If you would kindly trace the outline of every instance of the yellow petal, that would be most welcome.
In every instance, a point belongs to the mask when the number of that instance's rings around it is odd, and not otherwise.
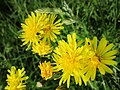
[[[93,66],[93,72],[91,76],[91,80],[94,80],[96,75],[96,66]]]
[[[97,48],[97,37],[94,37],[93,40],[93,45],[95,51]]]
[[[105,71],[102,66],[101,63],[98,65],[98,68],[100,72],[100,73],[104,75],[105,73]]]
[[[81,75],[80,81],[79,79],[79,84],[80,86],[82,84],[81,77],[83,81],[86,86],[87,84],[88,79],[87,81],[87,79],[82,72],[80,72],[80,77]]]
[[[79,81],[79,85],[82,85],[82,82],[80,77]]]
[[[67,35],[68,43],[71,44],[72,44],[72,38],[70,34]]]
[[[59,22],[62,20],[60,19],[58,20],[54,23],[54,25],[58,25],[58,22],[61,26],[63,24]]]
[[[113,73],[113,71],[107,66],[101,63],[101,65],[105,71],[109,73]]]
[[[98,51],[100,55],[101,54],[106,46],[107,44],[107,40],[104,38],[103,37],[100,41],[100,42],[98,46],[97,53]]]
[[[80,75],[78,70],[74,70],[73,73],[74,73],[74,77],[76,77],[76,80],[74,81],[79,81],[78,78]]]
[[[74,78],[77,85],[79,82],[78,76],[74,71]]]
[[[72,36],[73,40],[76,41],[76,33],[73,33]]]
[[[55,25],[61,22],[61,19],[57,20],[54,24]]]
[[[111,60],[116,58],[116,56],[113,56],[109,57],[104,57],[105,60]]]
[[[63,84],[67,81],[70,76],[70,74],[68,74],[67,72],[62,75],[63,79]]]
[[[109,51],[114,45],[113,44],[109,44],[103,51],[101,54],[102,55]]]
[[[52,31],[56,34],[60,34],[60,30],[54,30]]]
[[[111,50],[113,51],[110,51],[106,53],[101,57],[105,58],[103,57],[109,57],[114,55],[119,51],[115,50]]]
[[[59,23],[54,26],[59,27],[60,25],[60,28],[63,24],[64,23]],[[64,27],[63,26],[63,28],[64,28]]]
[[[112,60],[101,60],[102,63],[109,65],[117,65],[117,62]]]
[[[31,13],[31,16],[34,21],[32,22],[35,23],[35,15],[32,11]]]
[[[55,34],[51,33],[50,36],[51,41],[55,42],[56,37],[57,38]]]
[[[77,49],[76,37],[76,33],[73,33],[72,36],[73,41],[72,39],[72,45],[75,51],[76,47]]]
[[[85,76],[87,80],[87,82],[90,78],[92,74],[92,66],[89,66],[89,68]]]
[[[81,73],[85,74],[89,69],[91,67],[88,66],[86,67],[83,69],[82,69]]]
[[[69,88],[70,84],[70,77],[69,75],[67,82],[67,88]]]
[[[60,87],[64,79],[62,78],[64,77],[62,77],[59,82],[59,85]]]

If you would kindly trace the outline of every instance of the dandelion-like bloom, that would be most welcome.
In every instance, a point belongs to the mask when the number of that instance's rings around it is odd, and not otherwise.
[[[25,19],[25,23],[20,24],[22,25],[22,34],[18,37],[22,39],[23,43],[23,45],[24,45],[28,44],[28,48],[27,48],[28,50],[31,45],[32,44],[38,42],[41,37],[40,38],[40,34],[41,34],[45,33],[41,30],[44,28],[45,28],[47,22],[48,23],[47,15],[45,14],[35,13],[31,12],[31,15],[28,15],[28,18]]]
[[[37,53],[41,56],[47,55],[48,54],[52,52],[52,48],[50,44],[48,42],[41,40],[40,42],[33,45],[32,47],[32,51],[33,53]]]
[[[43,79],[44,78],[46,80],[51,78],[52,76],[52,72],[53,74],[51,63],[49,62],[44,61],[43,63],[39,63],[41,64],[37,67],[39,67],[41,71],[41,75]]]
[[[104,38],[101,39],[98,45],[97,44],[97,37],[93,37],[95,38],[93,40],[87,39],[86,38],[86,43],[85,48],[87,48],[91,51],[93,52],[90,57],[84,60],[85,61],[85,65],[84,63],[85,68],[83,69],[83,73],[86,73],[86,75],[85,75],[88,81],[91,77],[91,80],[94,80],[96,75],[96,71],[97,67],[98,69],[103,76],[105,73],[105,72],[112,73],[112,70],[107,66],[110,65],[116,65],[117,63],[117,62],[113,60],[116,56],[114,56],[117,52],[117,50],[111,50],[114,45],[113,44],[109,44],[108,46],[107,42],[108,41]]]
[[[61,22],[61,19],[59,19],[56,21],[55,21],[57,17],[57,15],[53,14],[49,14],[48,17],[49,20],[45,28],[43,29],[44,33],[43,35],[42,35],[44,39],[50,41],[48,42],[52,41],[55,42],[56,37],[57,39],[56,33],[57,35],[60,34],[60,30],[61,30],[65,27],[61,26],[64,24],[59,22]]]
[[[62,83],[63,81],[63,83],[67,82],[67,88],[69,88],[70,84],[70,77],[73,76],[77,85],[79,83],[80,86],[82,84],[81,77],[85,83],[86,85],[86,80],[84,76],[81,72],[82,67],[83,69],[81,62],[82,57],[81,54],[83,48],[82,47],[78,47],[78,43],[76,41],[76,34],[74,33],[71,35],[67,35],[68,43],[67,43],[63,40],[59,41],[58,43],[58,47],[55,47],[57,48],[53,51],[55,52],[53,55],[53,59],[55,62],[56,66],[53,67],[54,72],[62,71],[63,73],[60,80],[59,85],[63,84]]]
[[[7,71],[11,74],[7,74],[7,80],[6,80],[8,85],[4,88],[7,90],[24,90],[26,87],[25,82],[28,78],[28,76],[24,76],[25,74],[24,68],[23,67],[20,71],[20,69],[16,70],[15,66],[13,66],[10,68],[12,69]]]

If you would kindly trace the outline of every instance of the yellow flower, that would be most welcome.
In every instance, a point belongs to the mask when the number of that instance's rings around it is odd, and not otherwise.
[[[37,53],[41,56],[42,55],[43,56],[52,52],[52,48],[50,44],[48,42],[41,40],[40,42],[33,45],[32,47],[32,51],[33,53]]]
[[[41,64],[40,62],[40,65],[38,67],[40,68],[41,72],[42,79],[43,78],[46,80],[51,78],[52,76],[52,67],[50,62],[43,61],[45,62]]]
[[[25,82],[28,78],[28,76],[25,76],[24,78],[25,72],[23,67],[20,71],[20,69],[16,70],[15,66],[13,66],[10,68],[12,69],[7,71],[11,74],[7,74],[7,80],[6,80],[8,85],[4,88],[7,90],[25,90],[26,87]]]
[[[29,49],[31,45],[32,44],[38,42],[41,37],[40,38],[40,34],[41,34],[45,33],[41,30],[44,28],[45,28],[45,27],[48,22],[47,15],[45,14],[35,13],[31,12],[31,16],[29,15],[28,14],[28,18],[25,19],[25,23],[20,24],[22,25],[22,34],[18,37],[21,38],[24,43],[22,44],[24,45],[28,44],[28,48],[26,49]]]
[[[85,75],[88,81],[91,77],[91,80],[94,80],[96,76],[96,71],[97,67],[98,69],[103,76],[105,73],[105,72],[112,73],[112,70],[107,66],[110,65],[116,65],[117,63],[117,62],[113,60],[116,56],[114,56],[117,52],[117,50],[111,50],[114,45],[113,44],[109,44],[108,46],[107,41],[105,38],[102,38],[99,43],[99,45],[97,45],[97,37],[93,37],[95,38],[93,40],[87,39],[86,38],[86,43],[85,48],[89,50],[91,50],[87,52],[92,52],[89,56],[89,58],[85,58],[84,62],[85,64],[84,63],[85,68],[83,69],[83,73],[86,73],[86,75]]]
[[[53,41],[54,43],[56,38],[57,38],[56,34],[60,34],[60,30],[64,28],[62,25],[64,24],[59,22],[61,22],[61,19],[60,19],[56,21],[55,21],[57,17],[55,14],[49,14],[47,15],[49,20],[45,28],[43,29],[44,33],[43,35],[42,35],[44,39],[50,41],[48,42]]]
[[[57,46],[55,50],[54,51],[53,58],[54,62],[55,60],[56,66],[53,67],[54,72],[57,72],[62,70],[63,73],[61,77],[63,77],[60,80],[59,85],[61,85],[63,81],[63,85],[66,81],[67,83],[67,88],[69,88],[70,84],[70,77],[73,76],[77,85],[79,83],[80,86],[82,84],[81,77],[86,85],[86,81],[84,76],[81,72],[82,67],[83,69],[81,62],[82,57],[81,54],[83,47],[78,47],[78,43],[76,41],[76,34],[74,33],[71,35],[67,35],[68,43],[67,43],[63,40],[59,41],[58,44],[58,48]]]

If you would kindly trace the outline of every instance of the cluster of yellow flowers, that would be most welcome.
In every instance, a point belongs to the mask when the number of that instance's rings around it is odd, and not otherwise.
[[[52,47],[50,42],[52,41],[53,42],[57,41],[55,40],[57,37],[56,35],[60,34],[60,29],[61,31],[64,27],[61,25],[64,23],[60,23],[61,21],[61,19],[60,19],[56,21],[57,16],[54,14],[49,14],[36,12],[36,13],[31,12],[31,16],[29,15],[28,14],[28,18],[25,19],[25,23],[23,23],[21,24],[23,29],[22,32],[22,34],[18,37],[21,38],[24,43],[22,44],[25,45],[27,44],[28,45],[27,49],[31,49],[29,48],[32,47],[32,52],[34,53],[38,53],[40,55],[45,55],[51,52],[52,51]]]
[[[25,23],[22,23],[22,32],[20,36],[18,37],[23,41],[23,45],[28,45],[27,50],[31,48],[34,55],[36,53],[41,56],[47,55],[53,51],[52,56],[53,63],[52,64],[49,60],[48,62],[45,61],[38,66],[39,67],[41,71],[41,75],[45,80],[49,79],[55,74],[57,74],[57,72],[62,72],[61,76],[60,77],[59,85],[63,84],[67,81],[67,89],[68,87],[69,89],[71,76],[74,77],[76,84],[82,85],[82,80],[86,86],[87,85],[87,81],[91,80],[95,80],[96,74],[97,69],[103,76],[106,72],[110,73],[114,73],[113,72],[109,67],[109,65],[117,65],[117,62],[113,60],[117,56],[113,56],[117,53],[117,50],[112,49],[114,45],[112,43],[108,45],[108,41],[104,38],[103,38],[99,41],[95,36],[92,40],[88,38],[84,41],[81,40],[77,42],[76,37],[76,32],[72,33],[72,35],[68,34],[67,37],[67,42],[64,40],[59,40],[58,42],[58,46],[54,49],[52,46],[51,42],[55,42],[57,38],[56,34],[57,35],[59,35],[61,30],[65,27],[61,26],[64,24],[62,22],[61,24],[61,19],[56,20],[57,16],[58,15],[53,14],[49,14],[37,12],[35,13],[31,12],[31,15],[28,15],[28,18],[25,19]],[[7,76],[8,86],[6,86],[6,89],[11,90],[22,90],[17,88],[22,88],[26,86],[21,82],[24,80],[28,79],[28,77],[22,78],[24,74],[25,74],[24,69],[16,71],[15,67],[12,67],[11,71],[7,71],[10,73],[10,77],[9,75]],[[17,84],[13,84],[14,81]],[[11,89],[11,88],[15,88],[16,89]]]
[[[107,40],[104,38],[101,39],[99,43],[100,44],[97,44],[98,40],[97,37],[94,37],[93,40],[91,40],[88,38],[86,38],[85,44],[81,45],[82,44],[81,41],[77,42],[76,41],[76,33],[71,34],[73,35],[69,35],[68,33],[67,37],[68,43],[63,40],[60,40],[58,43],[58,47],[55,48],[53,56],[53,60],[55,61],[56,66],[53,67],[53,71],[55,72],[62,71],[63,73],[60,80],[59,84],[60,86],[63,81],[63,83],[67,82],[67,86],[69,89],[70,83],[70,76],[73,76],[75,80],[76,84],[82,85],[81,77],[84,82],[86,86],[88,80],[94,80],[96,76],[96,73],[97,67],[98,69],[103,76],[106,73],[104,72],[112,73],[112,70],[107,66],[110,65],[116,65],[117,63],[117,62],[113,60],[116,56],[114,56],[117,52],[117,50],[111,50],[114,45],[112,44],[107,45]]]

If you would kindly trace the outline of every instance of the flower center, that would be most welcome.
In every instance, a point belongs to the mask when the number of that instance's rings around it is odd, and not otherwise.
[[[91,59],[91,63],[95,65],[98,65],[99,63],[99,57],[95,56],[94,55]]]
[[[47,32],[51,31],[51,26],[49,24],[44,30],[45,33],[49,33]]]
[[[50,78],[52,75],[52,71],[49,69],[45,70],[40,73],[46,78]]]

